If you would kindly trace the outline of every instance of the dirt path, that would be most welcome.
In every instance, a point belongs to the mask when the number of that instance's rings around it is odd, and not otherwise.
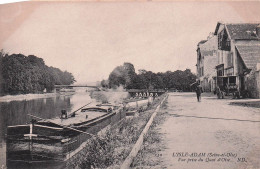
[[[259,160],[260,154],[260,109],[228,105],[226,100],[220,100],[208,97],[203,97],[201,102],[197,102],[194,93],[184,94],[173,94],[169,94],[167,108],[168,116],[165,122],[159,127],[159,131],[162,135],[163,139],[161,144],[165,147],[160,153],[162,160],[160,166],[165,168],[188,169],[240,169],[256,169],[260,168]]]

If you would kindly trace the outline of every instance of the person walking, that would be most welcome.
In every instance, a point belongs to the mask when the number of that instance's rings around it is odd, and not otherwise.
[[[202,88],[200,84],[200,81],[197,81],[197,84],[195,89],[197,97],[198,102],[202,101],[201,100],[201,93],[203,93]]]

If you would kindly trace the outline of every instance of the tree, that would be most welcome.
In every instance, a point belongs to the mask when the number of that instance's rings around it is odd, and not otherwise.
[[[133,87],[133,79],[134,79],[136,75],[134,65],[130,63],[124,63],[123,68],[124,68],[124,72],[122,73],[124,73],[125,81],[125,88],[129,89]]]
[[[124,63],[123,66],[117,66],[110,74],[108,79],[109,83],[109,87],[112,88],[116,88],[120,86],[121,85],[128,89],[132,87],[133,85],[133,79],[134,79],[136,75],[134,65],[130,63]]]
[[[125,83],[124,70],[123,66],[119,66],[117,67],[110,73],[109,78],[109,87],[112,88],[116,88],[120,86],[121,85],[125,86]]]
[[[106,88],[110,87],[109,86],[109,84],[108,80],[102,80],[100,83],[101,87]]]
[[[186,91],[190,91],[190,84],[194,83],[196,80],[196,75],[192,73],[190,69],[186,69],[185,71],[177,70],[173,72],[169,71],[168,71],[164,73],[160,72],[161,73],[153,73],[152,71],[148,71],[143,69],[138,70],[138,74],[135,73],[134,65],[130,63],[124,63],[124,65],[122,66],[117,66],[110,74],[108,79],[108,83],[110,88],[115,88],[121,85],[122,85],[127,89],[157,89],[174,88],[180,90]],[[105,81],[103,81],[103,86],[105,86]]]
[[[3,75],[3,58],[5,54],[4,50],[2,49],[1,48],[0,55],[0,95],[3,95],[4,91],[3,90],[4,81],[3,77],[2,73]]]
[[[66,71],[61,71],[60,69],[46,66],[43,59],[37,57],[33,55],[25,56],[22,54],[11,54],[13,55],[4,54],[2,50],[0,54],[1,67],[2,83],[2,87],[1,92],[7,94],[36,93],[41,92],[45,89],[50,92],[54,87],[55,84],[62,84],[67,85],[72,84],[75,80],[72,74]]]

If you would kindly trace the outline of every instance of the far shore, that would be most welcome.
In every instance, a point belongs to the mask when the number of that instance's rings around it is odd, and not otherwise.
[[[60,93],[43,93],[41,94],[27,94],[13,95],[9,95],[1,96],[0,98],[0,102],[8,102],[15,101],[30,100],[36,99],[43,98],[55,97],[61,95]],[[65,95],[67,95],[66,93]]]

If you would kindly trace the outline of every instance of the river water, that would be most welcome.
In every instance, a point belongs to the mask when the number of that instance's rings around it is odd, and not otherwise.
[[[59,116],[62,109],[69,111],[67,112],[72,112],[92,101],[92,104],[96,104],[96,101],[90,98],[89,93],[85,91],[87,90],[83,88],[76,90],[75,94],[70,94],[55,96],[55,97],[35,99],[31,100],[16,101],[6,102],[0,102],[0,168],[6,166],[6,140],[5,138],[7,126],[13,125],[24,124],[30,121],[31,117],[26,114],[30,114],[46,119],[48,119]]]

